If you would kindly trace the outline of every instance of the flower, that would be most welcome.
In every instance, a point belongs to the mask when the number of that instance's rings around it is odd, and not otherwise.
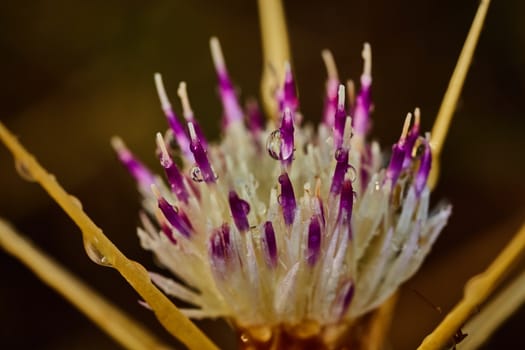
[[[161,264],[182,282],[151,272],[151,278],[165,293],[192,305],[182,311],[191,318],[222,317],[231,319],[238,328],[293,326],[312,323],[321,327],[350,322],[378,307],[415,273],[447,221],[451,211],[450,206],[442,206],[429,214],[429,189],[427,183],[432,161],[428,135],[420,136],[420,113],[418,109],[406,117],[400,138],[393,146],[390,158],[381,153],[378,143],[366,140],[370,128],[371,96],[371,47],[366,43],[363,50],[364,68],[358,94],[354,95],[352,83],[347,90],[340,82],[331,53],[323,52],[328,71],[323,122],[315,128],[303,122],[291,67],[286,63],[284,83],[275,93],[279,118],[264,123],[256,103],[252,101],[243,109],[238,100],[217,39],[212,38],[211,49],[219,83],[219,92],[223,107],[223,140],[217,144],[207,142],[191,108],[185,83],[181,83],[178,91],[186,124],[182,124],[171,105],[158,73],[155,78],[161,104],[171,129],[164,135],[157,134],[157,152],[168,183],[154,175],[139,162],[119,139],[112,141],[118,156],[136,180],[144,199],[144,211],[141,215],[142,227],[137,230],[142,246],[153,253]],[[181,158],[182,166],[178,166],[175,158]]]

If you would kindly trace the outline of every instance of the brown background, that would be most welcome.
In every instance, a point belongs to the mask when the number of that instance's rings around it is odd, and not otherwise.
[[[158,170],[153,153],[155,132],[166,128],[153,85],[152,72],[162,71],[169,92],[175,98],[178,81],[186,79],[194,108],[209,138],[217,140],[220,110],[207,43],[211,34],[220,37],[230,71],[243,96],[257,95],[261,61],[255,1],[123,1],[78,1],[52,0],[44,1],[0,1],[0,117],[83,204],[85,209],[127,255],[154,269],[150,255],[140,249],[135,233],[139,201],[133,182],[117,162],[109,145],[109,137],[118,133],[150,165]],[[433,198],[445,198],[454,204],[454,215],[424,267],[404,288],[390,339],[394,349],[413,349],[442,317],[410,290],[415,288],[446,311],[459,299],[465,279],[484,268],[518,227],[525,211],[524,184],[525,118],[522,105],[525,81],[525,5],[524,1],[494,1],[444,152],[441,182]],[[422,107],[424,129],[430,128],[478,2],[474,1],[293,1],[285,2],[303,112],[310,121],[319,121],[325,72],[319,55],[322,48],[332,48],[342,76],[358,78],[362,67],[360,52],[363,41],[370,41],[373,48],[374,137],[380,138],[383,145],[391,144],[398,135],[404,115],[416,106]],[[11,157],[0,147],[0,215],[11,220],[37,244],[117,304],[169,340],[150,313],[137,304],[137,296],[116,272],[93,265],[84,254],[78,230],[38,186],[23,181],[15,172]],[[10,256],[0,252],[0,349],[114,349],[119,347]],[[525,348],[522,332],[525,314],[523,307],[495,336],[487,348]],[[224,348],[232,348],[235,341],[231,332],[220,322],[207,321],[199,323],[214,340]]]

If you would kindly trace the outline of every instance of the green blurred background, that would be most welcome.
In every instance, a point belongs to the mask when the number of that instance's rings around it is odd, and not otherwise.
[[[133,182],[115,158],[108,141],[116,133],[153,168],[159,170],[153,153],[155,132],[167,128],[153,85],[153,72],[162,71],[167,88],[175,103],[177,82],[187,80],[192,105],[209,139],[218,139],[221,110],[216,91],[216,81],[208,49],[208,37],[216,34],[221,40],[229,70],[243,97],[258,95],[261,64],[256,1],[101,1],[0,1],[0,118],[62,183],[83,202],[84,208],[125,254],[155,270],[150,254],[141,251],[135,232],[140,201]],[[521,105],[525,96],[525,2],[517,0],[493,2],[443,155],[441,179],[434,198],[444,198],[454,204],[454,214],[423,269],[403,289],[390,338],[393,349],[413,349],[442,317],[411,290],[416,289],[447,312],[460,297],[466,279],[485,268],[516,230],[525,216],[524,154],[525,148],[525,116]],[[332,49],[342,77],[358,79],[362,65],[360,54],[363,41],[371,42],[373,50],[374,137],[389,146],[398,136],[405,113],[421,106],[424,129],[430,128],[477,6],[477,0],[455,1],[340,1],[285,1],[302,110],[309,121],[320,120],[325,73],[319,53],[323,48]],[[39,187],[21,179],[15,171],[11,156],[0,146],[0,215],[7,218],[42,248],[122,308],[169,340],[150,312],[138,305],[135,293],[115,271],[94,265],[83,252],[80,232]],[[117,345],[15,260],[0,251],[0,349],[118,349]],[[493,338],[486,348],[525,348],[523,329],[525,314],[523,307]],[[234,348],[234,334],[221,322],[207,321],[199,323],[222,348]]]

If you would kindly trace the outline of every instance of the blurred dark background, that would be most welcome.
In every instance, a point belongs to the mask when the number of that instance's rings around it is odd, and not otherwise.
[[[0,2],[0,118],[73,195],[81,200],[87,212],[126,255],[155,270],[150,254],[141,251],[135,232],[140,201],[133,182],[116,160],[108,141],[113,134],[121,135],[132,149],[155,169],[154,133],[167,127],[154,90],[153,73],[160,70],[176,107],[176,86],[181,79],[187,81],[193,106],[210,139],[218,139],[220,108],[208,45],[211,34],[220,37],[229,70],[244,97],[258,94],[261,65],[256,1],[117,1],[24,0]],[[411,290],[415,289],[447,312],[460,298],[465,280],[484,269],[517,229],[525,216],[524,154],[525,148],[525,120],[522,105],[525,89],[525,5],[524,1],[493,1],[443,155],[441,180],[433,198],[444,198],[454,204],[454,215],[422,270],[403,289],[390,337],[393,349],[413,349],[443,318]],[[374,135],[385,147],[397,139],[405,113],[421,106],[425,130],[430,128],[479,1],[345,1],[285,1],[302,109],[308,121],[320,120],[325,73],[319,53],[324,48],[332,48],[341,76],[358,79],[362,66],[360,53],[364,40],[372,43],[373,52]],[[15,171],[11,156],[0,146],[0,215],[11,220],[22,233],[107,297],[162,336],[170,340],[149,311],[138,305],[135,293],[115,271],[95,265],[84,254],[79,231],[39,186],[23,181]],[[13,258],[0,251],[0,349],[118,349],[117,345]],[[523,308],[497,332],[486,348],[524,348],[523,326],[525,312]],[[234,334],[221,322],[207,321],[199,323],[222,348],[234,348]]]

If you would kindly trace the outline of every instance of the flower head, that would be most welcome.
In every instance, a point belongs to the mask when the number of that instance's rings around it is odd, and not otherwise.
[[[151,278],[166,293],[195,306],[183,310],[190,318],[226,317],[242,328],[263,326],[296,325],[312,322],[322,327],[353,320],[378,307],[406,280],[416,272],[450,215],[450,207],[444,206],[429,215],[429,189],[426,185],[432,162],[428,136],[419,135],[419,110],[407,116],[399,139],[389,156],[382,154],[378,144],[366,139],[370,128],[371,96],[371,47],[366,43],[363,50],[364,68],[356,98],[340,82],[330,52],[323,52],[329,75],[327,83],[323,122],[315,128],[303,124],[291,66],[287,63],[282,88],[275,92],[279,118],[264,124],[259,110],[252,100],[243,111],[231,82],[218,41],[212,38],[211,49],[219,83],[219,92],[223,107],[223,140],[218,143],[207,143],[191,108],[185,84],[181,83],[179,90],[185,124],[176,115],[164,89],[160,75],[155,76],[158,93],[171,130],[165,135],[157,134],[157,152],[168,183],[152,175],[125,147],[121,141],[114,142],[119,157],[137,180],[144,198],[144,212],[141,216],[142,226],[138,232],[143,247],[153,252],[163,266],[172,272],[182,283],[152,273]],[[182,167],[176,164],[174,157],[182,159]]]

